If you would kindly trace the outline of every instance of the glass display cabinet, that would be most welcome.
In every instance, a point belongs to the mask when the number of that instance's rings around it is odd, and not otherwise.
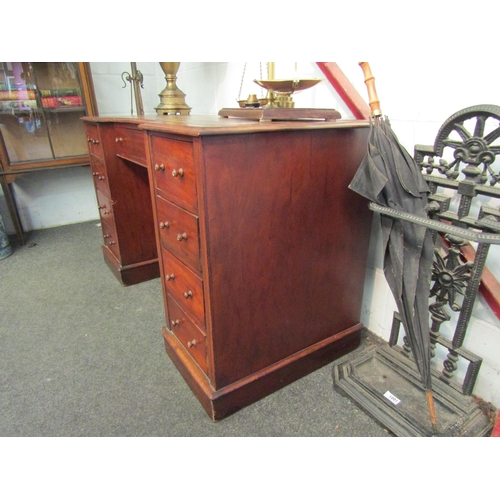
[[[0,178],[2,186],[17,233],[22,239],[22,228],[9,184],[19,174],[36,170],[90,165],[84,127],[81,117],[98,115],[89,62],[0,62]]]

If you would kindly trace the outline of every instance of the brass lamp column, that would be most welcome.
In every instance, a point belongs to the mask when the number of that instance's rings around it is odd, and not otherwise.
[[[185,102],[185,94],[176,86],[177,72],[181,63],[179,62],[159,62],[160,66],[165,74],[167,85],[163,91],[159,94],[160,100],[160,104],[155,108],[158,115],[183,114],[189,114],[191,109]]]

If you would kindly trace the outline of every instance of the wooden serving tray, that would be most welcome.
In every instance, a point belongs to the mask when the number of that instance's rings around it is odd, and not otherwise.
[[[227,117],[243,118],[251,120],[267,121],[278,120],[323,120],[327,121],[340,119],[341,115],[338,111],[331,109],[301,108],[224,108],[219,111],[218,116]]]

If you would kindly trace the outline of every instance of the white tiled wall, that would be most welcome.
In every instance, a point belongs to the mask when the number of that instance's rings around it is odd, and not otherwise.
[[[404,146],[412,153],[415,144],[432,144],[439,127],[447,118],[460,109],[477,104],[498,104],[498,75],[495,65],[486,65],[480,71],[476,68],[473,74],[481,76],[477,79],[456,77],[457,69],[453,64],[440,61],[432,64],[417,61],[396,63],[385,60],[371,62],[383,113],[389,115],[393,127]],[[98,215],[89,169],[73,168],[63,171],[38,173],[20,177],[14,185],[23,221],[28,230],[95,219]],[[182,62],[179,70],[177,84],[186,95],[186,103],[193,108],[191,114],[216,114],[221,107],[235,107],[241,86],[241,97],[245,98],[250,93],[260,94],[260,89],[252,80],[260,78],[260,62],[248,63],[243,81],[244,62]],[[500,408],[500,339],[499,322],[482,298],[477,305],[465,346],[485,358],[475,392]],[[367,271],[362,316],[362,321],[373,331],[385,339],[389,338],[394,302],[384,278],[378,235],[378,228],[375,223],[372,233],[371,251]],[[123,88],[122,73],[130,70],[130,62],[100,62],[91,64],[100,115],[129,115],[131,106],[130,84]],[[312,89],[296,95],[294,99],[298,107],[337,108],[345,118],[352,116],[328,83],[324,81]],[[145,112],[154,114],[159,101],[159,95],[166,83],[159,64],[154,62],[138,62],[137,67],[144,75],[144,87],[142,94]],[[362,73],[356,62],[338,62],[341,68],[362,96],[367,96]],[[324,77],[315,63],[299,63],[297,67],[298,77]],[[276,78],[292,78],[295,74],[295,63],[276,63]],[[500,249],[493,248],[487,263],[499,278]],[[0,211],[9,232],[13,230],[3,198],[0,197]]]

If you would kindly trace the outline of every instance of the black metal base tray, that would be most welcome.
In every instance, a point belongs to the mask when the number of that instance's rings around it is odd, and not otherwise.
[[[404,437],[431,436],[454,437],[462,436],[477,437],[491,435],[493,424],[481,410],[473,397],[464,395],[455,390],[434,375],[432,381],[438,431],[433,434],[424,390],[417,372],[412,362],[395,349],[383,344],[345,358],[333,367],[334,389],[351,398],[359,407],[396,436]]]

